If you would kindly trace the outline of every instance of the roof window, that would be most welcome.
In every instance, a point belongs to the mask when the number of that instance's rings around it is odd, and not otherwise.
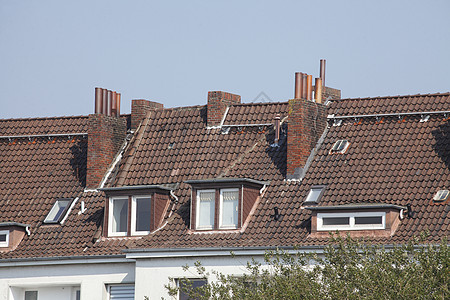
[[[330,151],[330,154],[343,153],[345,153],[349,145],[349,142],[346,140],[337,140]]]
[[[57,223],[61,222],[61,221],[65,215],[72,201],[72,199],[57,199],[55,203],[44,221],[44,223]]]
[[[439,190],[432,199],[436,202],[442,202],[448,199],[449,194],[450,194],[449,190]]]
[[[320,200],[325,190],[325,187],[327,186],[319,185],[317,186],[312,186],[304,202],[310,204],[319,203]]]

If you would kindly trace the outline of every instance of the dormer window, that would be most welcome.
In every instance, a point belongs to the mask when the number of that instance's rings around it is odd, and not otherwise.
[[[311,222],[311,236],[324,237],[329,236],[329,232],[341,231],[346,232],[355,237],[374,236],[383,236],[387,237],[392,235],[395,231],[400,223],[402,218],[402,211],[406,211],[406,207],[389,204],[346,204],[348,205],[328,206],[311,206],[305,208],[312,211]]]
[[[344,212],[340,213],[317,213],[317,231],[352,230],[366,230],[385,229],[385,212],[363,212],[347,213]]]
[[[44,221],[44,223],[60,223],[61,221],[64,217],[73,199],[57,199],[55,203]]]
[[[109,197],[106,207],[105,222],[106,226],[105,234],[110,237],[116,237],[139,236],[148,234],[158,228],[167,210],[169,203],[169,192],[172,188],[156,185],[147,185],[145,186],[131,186],[107,188],[102,189]]]
[[[259,195],[261,189],[268,183],[250,179],[224,178],[219,179],[191,180],[186,182],[192,185],[193,189],[191,205],[191,229],[202,231],[209,230],[228,230],[241,228],[249,215]]]
[[[144,235],[150,233],[151,209],[152,204],[151,201],[151,196],[134,196],[130,197],[111,197],[109,200],[109,231],[108,236],[127,236],[129,232],[132,235]],[[131,217],[129,211],[131,207]],[[132,218],[129,221],[129,216]],[[129,202],[131,197],[131,203]]]
[[[0,247],[8,247],[9,245],[9,230],[1,230],[0,233]]]
[[[330,154],[341,154],[346,152],[349,145],[349,142],[346,140],[339,140],[335,142],[331,150],[330,149]]]

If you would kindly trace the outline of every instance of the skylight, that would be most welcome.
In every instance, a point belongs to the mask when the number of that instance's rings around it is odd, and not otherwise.
[[[349,142],[346,140],[339,140],[335,142],[335,143],[330,151],[330,153],[344,153],[347,149],[349,145]]]
[[[436,202],[440,202],[445,201],[448,197],[450,193],[449,190],[439,190],[432,199]]]
[[[63,218],[69,206],[72,201],[72,199],[58,199],[53,206],[45,220],[44,223],[59,223]]]
[[[325,189],[325,186],[312,186],[310,190],[304,202],[304,203],[308,203],[310,204],[319,202],[322,195]]]

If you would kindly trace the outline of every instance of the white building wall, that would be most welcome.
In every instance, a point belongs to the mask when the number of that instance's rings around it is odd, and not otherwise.
[[[246,272],[246,264],[253,258],[250,256],[240,256],[232,258],[231,256],[213,256],[211,257],[171,257],[165,258],[137,259],[136,264],[136,284],[135,299],[144,299],[144,296],[148,296],[151,299],[172,299],[164,286],[169,284],[169,277],[174,278],[201,278],[195,271],[194,263],[199,260],[209,273],[214,270],[224,274],[241,275]],[[189,271],[185,272],[182,267],[187,264],[191,267]],[[208,280],[215,280],[215,277],[211,276]],[[262,256],[260,256],[256,259],[261,262]]]
[[[74,292],[78,287],[80,290],[80,295],[82,300],[96,299],[101,300],[106,300],[107,296],[106,285],[111,284],[134,283],[135,279],[135,266],[134,261],[130,260],[129,262],[122,262],[112,261],[108,263],[95,263],[85,262],[81,264],[48,264],[21,266],[7,266],[3,263],[0,267],[0,300],[24,300],[24,290],[38,290],[38,300],[71,300],[74,296]]]

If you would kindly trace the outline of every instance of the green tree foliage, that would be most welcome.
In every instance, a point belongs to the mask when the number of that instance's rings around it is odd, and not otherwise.
[[[188,279],[181,279],[177,288],[173,282],[166,286],[170,295],[177,295],[179,288],[193,299],[346,299],[449,299],[450,265],[448,241],[443,240],[440,245],[422,245],[416,242],[387,249],[383,247],[361,242],[348,237],[333,236],[330,245],[325,247],[323,255],[307,254],[294,251],[268,251],[265,255],[263,264],[254,261],[247,263],[247,273],[241,277],[226,275],[214,271],[209,274],[198,261],[194,267],[196,277],[209,278],[213,275],[218,280],[210,280],[204,287],[192,288]],[[192,269],[186,266],[184,270],[189,271]]]

